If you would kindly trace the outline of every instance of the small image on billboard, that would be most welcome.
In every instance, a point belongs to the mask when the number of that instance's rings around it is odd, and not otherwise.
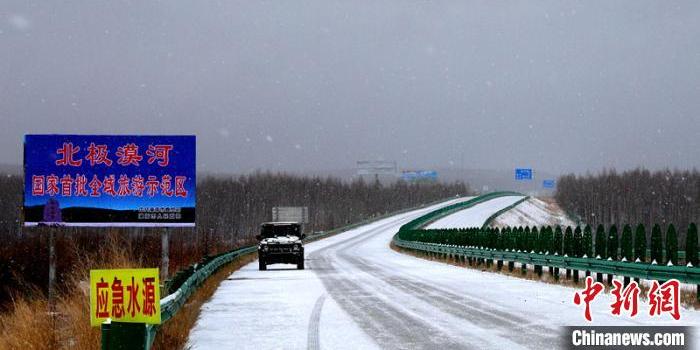
[[[59,226],[195,226],[196,172],[196,136],[29,135],[25,135],[24,160],[25,181],[24,190],[24,221],[26,226],[46,225]]]

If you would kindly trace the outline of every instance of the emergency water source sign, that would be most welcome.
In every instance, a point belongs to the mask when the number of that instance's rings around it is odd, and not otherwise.
[[[159,270],[155,268],[149,269],[128,269],[90,270],[90,317],[92,326],[98,326],[108,319],[119,322],[157,324],[161,324]]]
[[[196,136],[147,136],[67,135],[26,135],[24,147],[25,186],[24,191],[24,220],[26,226],[46,225],[57,226],[151,226],[178,227],[195,225],[196,171]]]

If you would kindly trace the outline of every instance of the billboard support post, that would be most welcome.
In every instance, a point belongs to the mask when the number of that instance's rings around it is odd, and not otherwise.
[[[49,260],[48,283],[48,299],[49,309],[48,311],[52,321],[52,341],[55,346],[56,322],[56,260],[55,237],[55,231],[53,228],[49,228]]]
[[[161,253],[161,271],[160,269],[161,274],[160,278],[164,284],[168,277],[169,261],[169,244],[170,228],[165,228],[161,234],[161,248],[162,252]]]

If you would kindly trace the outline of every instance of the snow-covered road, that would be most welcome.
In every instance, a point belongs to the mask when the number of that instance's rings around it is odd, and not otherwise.
[[[431,229],[454,228],[464,228],[481,227],[488,218],[496,212],[513,204],[524,198],[524,196],[505,196],[495,198],[485,202],[477,204],[465,210],[461,210],[430,223],[426,228]]]
[[[389,248],[390,239],[402,224],[436,207],[398,215],[307,245],[307,270],[295,270],[292,265],[272,265],[268,271],[257,271],[257,262],[246,265],[222,283],[210,301],[204,305],[200,318],[190,334],[188,346],[194,349],[236,348],[241,349],[477,349],[558,348],[560,325],[585,325],[582,308],[572,303],[576,289],[429,261],[396,252]],[[611,295],[598,296],[592,305],[593,325],[675,324],[668,315],[653,319],[646,315],[645,303],[640,301],[640,312],[634,319],[610,316]],[[683,324],[700,324],[699,312],[683,309],[682,317]],[[483,210],[476,210],[475,215],[481,216]]]

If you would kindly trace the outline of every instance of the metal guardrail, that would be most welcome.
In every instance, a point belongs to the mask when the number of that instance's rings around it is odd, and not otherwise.
[[[510,262],[543,267],[547,267],[612,275],[641,279],[662,281],[674,279],[684,283],[697,285],[698,292],[696,296],[700,302],[700,268],[684,266],[670,266],[636,262],[605,260],[597,258],[581,258],[537,253],[533,252],[529,253],[517,251],[500,250],[404,240],[399,237],[400,233],[412,230],[419,230],[430,222],[454,212],[497,197],[518,194],[513,192],[495,192],[437,210],[420,217],[403,226],[393,237],[393,244],[402,248],[454,257],[479,259],[503,262]],[[526,197],[510,206],[498,211],[487,219],[481,229],[485,229],[496,217],[518,205],[529,197]],[[683,258],[686,252],[679,252],[679,257]]]
[[[469,247],[464,247],[439,244],[408,241],[402,240],[395,236],[393,240],[394,244],[403,248],[440,254],[463,257],[478,258],[497,261],[497,260],[542,266],[609,274],[625,277],[664,281],[671,279],[676,279],[683,283],[700,285],[700,269],[695,267],[655,265],[644,263],[627,262],[587,258],[576,258],[556,255],[493,250]]]
[[[202,267],[200,267],[173,293],[160,300],[161,314],[161,322],[164,323],[171,319],[205,280],[217,271],[224,265],[239,257],[256,251],[256,246],[246,246],[218,256],[214,258]],[[160,326],[139,323],[105,322],[101,326],[102,338],[102,349],[149,349],[153,343],[155,335]]]
[[[475,205],[495,198],[507,196],[522,196],[523,194],[517,192],[507,191],[502,191],[498,192],[492,192],[484,195],[478,196],[466,201],[454,204],[438,209],[404,224],[399,231],[403,231],[417,229],[423,227],[436,220],[461,210],[471,207]]]

